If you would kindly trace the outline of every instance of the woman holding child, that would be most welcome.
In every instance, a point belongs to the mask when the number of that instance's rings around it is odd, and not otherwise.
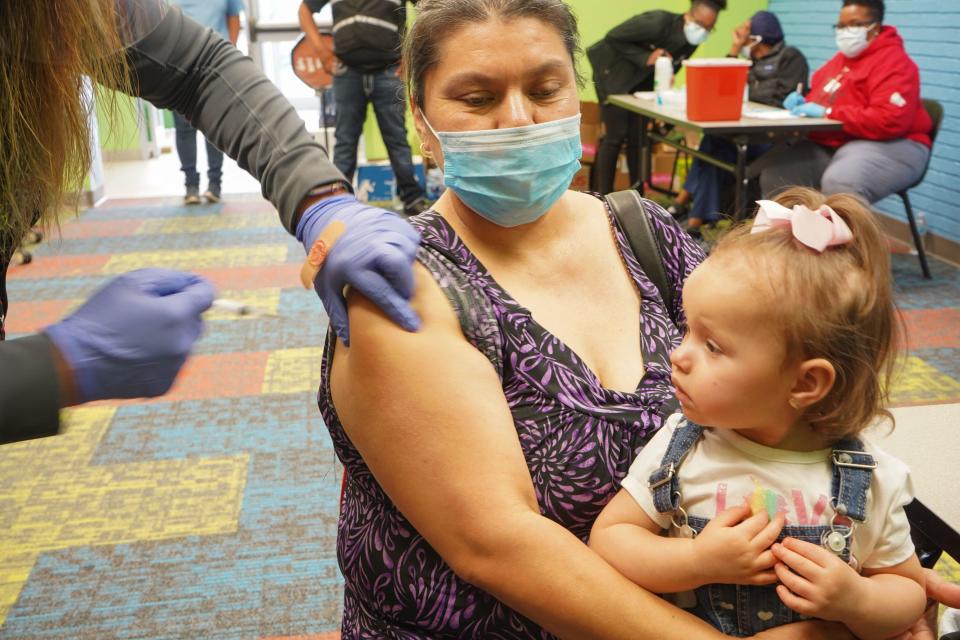
[[[671,384],[670,352],[680,344],[683,315],[678,295],[670,309],[637,262],[618,223],[599,198],[566,190],[579,164],[579,98],[574,59],[578,49],[575,20],[562,0],[422,0],[403,49],[416,124],[426,152],[443,168],[448,189],[433,210],[413,219],[424,240],[412,281],[402,283],[423,323],[420,331],[408,334],[361,295],[349,294],[350,347],[329,334],[319,403],[347,476],[338,536],[338,555],[346,583],[343,638],[720,638],[720,631],[629,581],[585,544],[599,514],[616,493],[640,450],[678,407]],[[661,208],[645,202],[674,292],[703,258],[698,248]],[[810,620],[763,632],[756,637],[791,638],[850,637],[841,626]],[[746,513],[730,526],[755,518]]]

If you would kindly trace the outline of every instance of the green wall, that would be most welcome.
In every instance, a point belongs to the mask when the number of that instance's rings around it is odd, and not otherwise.
[[[690,8],[690,0],[567,0],[578,16],[582,44],[585,49],[602,38],[610,29],[632,16],[652,10],[661,9],[681,14]],[[731,33],[735,27],[742,23],[757,11],[767,9],[768,0],[728,0],[728,9],[720,13],[715,29],[706,42],[699,47],[694,57],[722,57],[727,54],[731,45]],[[583,100],[596,101],[596,95],[590,80],[592,76],[589,63],[584,57],[580,62],[579,68],[588,81],[581,93]],[[678,80],[682,81],[682,71]]]
[[[578,17],[583,49],[598,41],[612,28],[630,17],[650,10],[659,9],[682,13],[689,9],[690,0],[567,0]],[[731,43],[731,31],[758,10],[768,9],[768,0],[728,0],[728,9],[720,13],[715,30],[705,44],[699,47],[694,57],[723,57],[728,53]],[[384,160],[387,155],[371,110],[364,128],[365,152],[369,160]],[[596,101],[589,62],[583,56],[579,63],[579,69],[587,80],[580,94],[583,100]],[[419,142],[408,110],[407,127],[412,150],[417,156]],[[682,84],[683,76],[682,70],[677,79]]]
[[[138,115],[136,111],[135,99],[129,96],[116,93],[101,87],[99,91],[101,97],[96,102],[96,110],[99,129],[101,147],[104,152],[137,150],[140,146]]]

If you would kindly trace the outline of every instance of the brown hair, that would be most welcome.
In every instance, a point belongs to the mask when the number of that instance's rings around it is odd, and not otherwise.
[[[854,238],[849,244],[826,248],[821,254],[797,241],[788,228],[775,228],[752,235],[750,224],[739,227],[722,238],[710,258],[748,261],[754,273],[767,275],[769,291],[777,296],[768,306],[775,322],[786,334],[788,358],[824,358],[835,367],[836,377],[833,387],[821,401],[809,408],[804,416],[819,433],[834,441],[859,432],[881,416],[893,423],[893,417],[884,405],[896,362],[895,356],[902,328],[893,298],[891,268],[888,249],[874,216],[862,201],[848,194],[826,196],[812,189],[796,187],[780,193],[774,200],[788,208],[801,204],[815,211],[823,205],[829,206],[848,224]]]
[[[581,50],[576,18],[570,7],[561,0],[421,0],[417,5],[417,18],[405,35],[402,50],[403,63],[407,82],[413,102],[422,110],[424,109],[424,85],[426,73],[439,62],[441,45],[455,30],[468,23],[482,23],[495,18],[506,22],[513,18],[535,18],[555,28],[561,37],[573,63],[578,85],[582,85],[582,77],[576,70],[576,59]]]
[[[38,222],[44,226],[55,223],[58,210],[68,193],[76,193],[86,176],[91,163],[89,114],[94,102],[83,98],[85,77],[123,90],[129,85],[123,56],[119,54],[123,47],[117,28],[113,0],[92,0],[70,2],[0,2],[0,251],[16,247],[32,225]],[[98,99],[105,98],[108,115],[115,112],[109,95],[98,87],[94,91]]]

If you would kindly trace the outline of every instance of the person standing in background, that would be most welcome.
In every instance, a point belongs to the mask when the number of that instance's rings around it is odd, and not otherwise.
[[[653,10],[633,17],[612,29],[603,39],[588,48],[587,55],[593,70],[593,76],[605,129],[605,133],[598,150],[596,164],[597,175],[595,188],[603,194],[613,191],[617,160],[624,143],[627,148],[627,159],[631,182],[635,183],[639,178],[639,116],[615,106],[604,104],[608,95],[653,90],[655,60],[666,55],[673,60],[674,73],[679,70],[683,60],[689,58],[708,37],[715,26],[719,11],[726,9],[726,0],[692,0],[690,8],[685,14],[677,14],[661,10]]]
[[[235,46],[239,37],[240,23],[239,14],[243,7],[242,0],[175,0],[175,4],[179,6],[185,14],[200,24],[211,29]],[[191,205],[200,203],[199,181],[200,177],[196,168],[197,156],[196,128],[181,114],[173,112],[176,131],[176,148],[185,178],[186,193],[184,197],[184,204]],[[205,137],[208,168],[207,172],[208,184],[203,196],[208,203],[220,202],[222,190],[221,184],[222,176],[223,153]]]
[[[398,195],[402,202],[404,215],[411,216],[425,211],[428,207],[423,187],[416,180],[411,152],[407,139],[403,82],[399,76],[401,38],[406,24],[406,0],[336,0],[333,4],[333,50],[321,36],[313,18],[331,0],[303,0],[298,15],[302,30],[317,52],[325,69],[334,74],[333,86],[336,105],[335,146],[333,160],[336,167],[352,182],[356,170],[358,143],[367,114],[367,105],[372,103],[395,177]]]
[[[748,80],[749,100],[770,106],[779,107],[788,94],[800,87],[805,89],[808,85],[809,66],[802,52],[786,43],[781,25],[776,15],[767,11],[759,11],[733,32],[731,48],[728,57],[745,57],[752,61]],[[733,184],[732,174],[700,159],[694,159],[683,188],[668,210],[675,218],[681,219],[688,214],[686,228],[696,238],[700,237],[700,226],[714,220],[721,209],[725,194]],[[736,149],[732,143],[714,136],[704,136],[699,147],[701,151],[728,162],[736,162]],[[770,144],[755,144],[748,147],[748,162],[769,150]]]

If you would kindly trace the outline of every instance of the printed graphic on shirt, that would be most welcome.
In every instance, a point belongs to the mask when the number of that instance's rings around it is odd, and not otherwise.
[[[724,482],[717,483],[715,495],[715,516],[738,503],[748,505],[754,515],[764,510],[771,520],[779,513],[784,513],[786,520],[785,525],[816,525],[825,524],[824,514],[829,503],[828,497],[821,493],[815,500],[810,500],[800,488],[791,488],[789,498],[763,486],[755,477],[750,476],[753,486],[753,491],[742,496],[740,500],[728,501],[728,484]]]
[[[894,92],[889,99],[890,103],[900,108],[904,107],[907,103],[904,97],[898,92]]]

